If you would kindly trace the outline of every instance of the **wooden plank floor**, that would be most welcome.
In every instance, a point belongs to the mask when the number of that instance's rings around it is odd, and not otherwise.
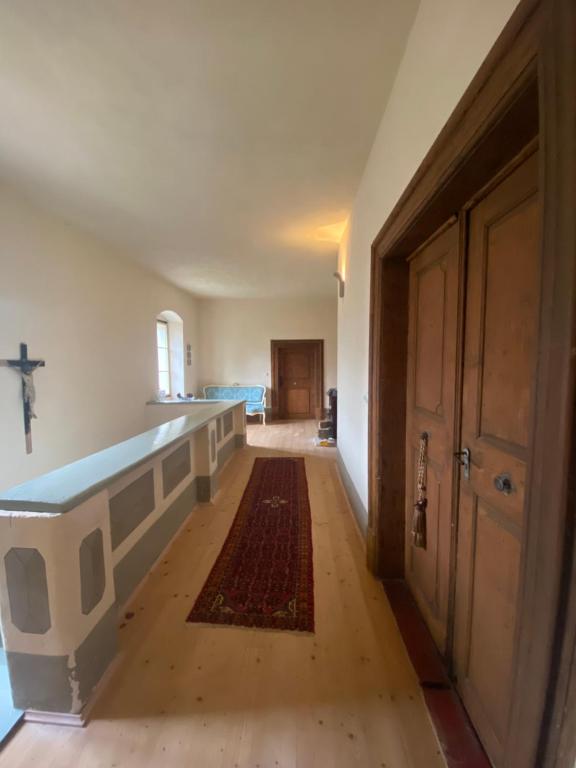
[[[223,486],[213,505],[198,506],[162,564],[151,575],[131,607],[135,614],[120,631],[123,661],[95,708],[90,724],[83,729],[25,723],[0,754],[0,768],[257,768],[433,768],[445,766],[413,671],[381,585],[366,572],[362,544],[338,480],[333,450],[313,447],[313,422],[249,427],[249,447],[235,455],[222,474]],[[222,545],[248,479],[254,457],[287,453],[305,455],[313,522],[316,616],[316,635],[310,635],[186,624],[185,619]]]

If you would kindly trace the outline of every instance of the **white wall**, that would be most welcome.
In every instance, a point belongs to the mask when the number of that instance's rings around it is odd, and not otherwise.
[[[187,391],[197,386],[197,324],[195,299],[126,259],[126,255],[38,209],[6,188],[0,187],[0,358],[18,358],[20,341],[28,343],[30,356],[44,358],[47,366],[35,373],[38,419],[32,422],[33,454],[25,454],[20,381],[15,372],[0,366],[0,490],[149,428],[151,417],[144,404],[157,390],[156,369],[155,318],[163,310],[175,310],[184,320],[184,341],[193,345],[193,368],[185,367]],[[162,410],[153,411],[162,421]]]
[[[265,384],[269,389],[271,381],[271,357],[270,340],[275,339],[324,339],[324,351],[325,389],[336,386],[337,287],[334,283],[334,298],[278,299],[211,299],[199,301],[201,379],[200,384]]]
[[[343,460],[362,501],[367,509],[368,382],[369,306],[370,254],[373,240],[490,49],[517,4],[517,0],[421,0],[421,4],[357,194],[339,255],[340,270],[346,273],[346,296],[339,301],[338,334],[339,448]]]

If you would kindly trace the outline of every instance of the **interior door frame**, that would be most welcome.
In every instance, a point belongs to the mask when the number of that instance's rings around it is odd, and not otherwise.
[[[291,339],[289,340],[271,340],[271,412],[272,420],[281,420],[283,416],[280,410],[279,388],[280,390],[279,355],[281,349],[292,346],[306,344],[313,347],[314,355],[314,416],[317,421],[323,417],[324,409],[324,339]]]
[[[532,439],[523,552],[509,746],[505,760],[506,768],[573,768],[576,757],[576,549],[574,503],[576,499],[576,454],[575,361],[571,352],[576,345],[576,113],[574,98],[576,91],[576,4],[571,0],[522,0],[372,245],[370,313],[369,502],[367,552],[369,568],[380,578],[402,578],[404,574],[406,347],[408,304],[408,272],[406,259],[531,141],[540,139],[539,167],[542,208],[542,293],[536,399],[531,421]]]

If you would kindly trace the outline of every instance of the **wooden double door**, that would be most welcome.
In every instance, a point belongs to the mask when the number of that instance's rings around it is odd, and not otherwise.
[[[530,439],[530,414],[533,406],[540,296],[539,203],[537,184],[537,152],[505,174],[480,198],[410,258],[408,368],[407,374],[406,577],[439,649],[450,661],[459,693],[492,762],[500,766],[505,749],[510,716],[521,574],[523,532],[526,522],[525,490]],[[414,547],[411,535],[421,434],[428,434],[426,473],[426,548]]]

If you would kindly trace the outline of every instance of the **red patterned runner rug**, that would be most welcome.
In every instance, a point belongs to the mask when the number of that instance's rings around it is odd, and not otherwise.
[[[186,621],[192,622],[314,632],[313,562],[310,509],[304,458],[257,458],[230,531],[218,558]]]

